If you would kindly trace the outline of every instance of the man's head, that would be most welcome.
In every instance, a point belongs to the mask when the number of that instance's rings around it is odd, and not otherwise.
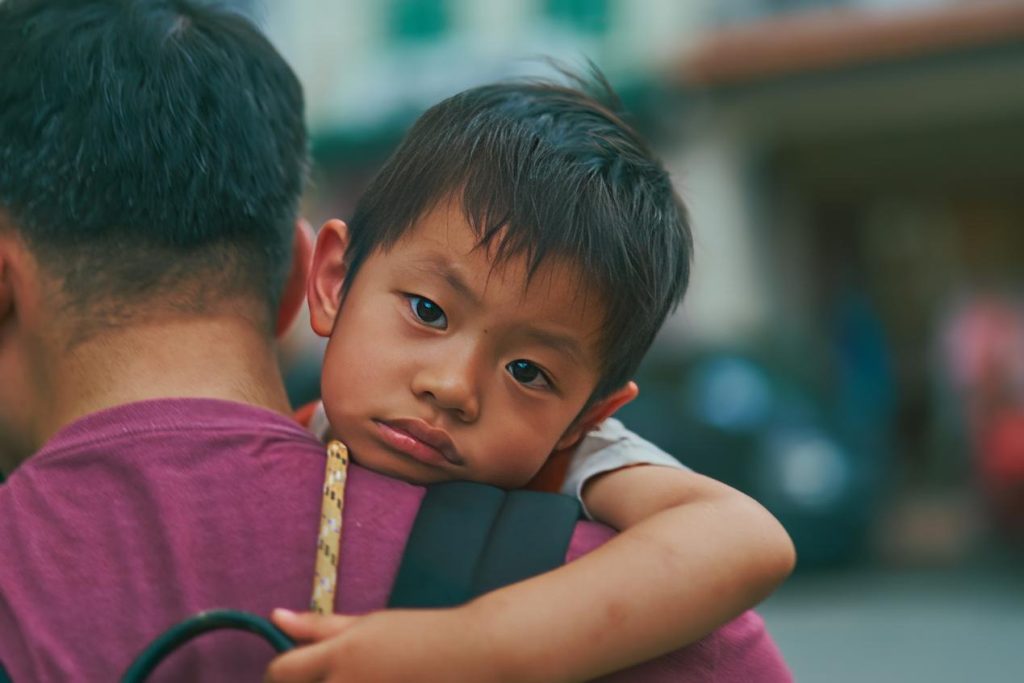
[[[0,5],[0,375],[0,443],[19,390],[39,384],[14,351],[48,343],[64,354],[98,335],[144,322],[184,316],[228,314],[250,321],[270,338],[276,306],[288,270],[298,203],[308,164],[301,88],[294,74],[266,39],[243,17],[189,0],[1,0]]]
[[[266,39],[244,18],[187,0],[6,0],[0,4],[0,207],[45,271],[59,283],[68,317],[77,318],[82,334],[164,307],[185,312],[217,306],[220,300],[249,297],[259,302],[268,327],[287,270],[294,223],[307,164],[302,92],[296,77]]]
[[[628,382],[667,315],[681,298],[688,279],[691,242],[686,213],[663,168],[633,131],[614,112],[579,90],[531,81],[474,88],[441,103],[423,115],[358,204],[350,229],[332,222],[321,231],[310,289],[314,329],[325,335],[336,329],[326,355],[323,394],[333,426],[360,458],[379,451],[376,468],[411,479],[468,478],[515,486],[529,478],[552,450],[571,444],[584,430],[633,396]],[[416,460],[414,441],[444,443],[454,441],[454,457],[445,459],[442,446],[437,468]],[[377,410],[361,415],[355,382],[369,382],[371,376],[394,375],[395,393],[389,398],[378,380],[364,400]],[[503,449],[524,467],[486,466]],[[461,453],[460,441],[492,444],[479,452]],[[401,344],[404,350],[390,358],[384,352]],[[401,440],[408,436],[411,451],[402,451]],[[473,436],[485,431],[498,440]],[[394,315],[393,327],[380,322]],[[488,461],[474,468],[473,458]]]

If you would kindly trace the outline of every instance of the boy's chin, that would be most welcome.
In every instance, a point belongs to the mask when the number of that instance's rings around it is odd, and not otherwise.
[[[442,470],[402,459],[398,455],[367,453],[365,457],[361,457],[359,453],[351,452],[352,461],[373,472],[411,484],[421,486],[455,480],[456,478]]]

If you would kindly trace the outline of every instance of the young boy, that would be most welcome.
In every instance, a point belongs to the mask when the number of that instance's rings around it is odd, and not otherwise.
[[[665,172],[636,134],[612,111],[578,89],[528,81],[473,88],[425,112],[362,198],[349,227],[337,220],[326,222],[318,236],[308,292],[313,330],[329,339],[323,366],[323,407],[332,434],[346,443],[356,463],[414,484],[466,479],[513,489],[530,483],[553,454],[579,447],[569,473],[567,492],[578,494],[593,517],[625,532],[601,549],[554,572],[482,597],[466,609],[465,629],[489,634],[477,652],[483,670],[497,651],[492,679],[573,680],[601,675],[693,642],[764,598],[791,570],[794,556],[787,536],[766,511],[736,491],[675,465],[673,460],[607,418],[638,393],[629,378],[687,285],[691,245],[686,213]],[[387,658],[386,627],[368,629],[383,637],[359,636],[359,619],[277,613],[276,623],[299,639],[328,641],[279,658],[269,671],[272,680],[339,680],[350,671],[355,641]],[[454,638],[450,630],[423,627],[423,637]],[[438,679],[458,678],[447,661],[439,661]]]

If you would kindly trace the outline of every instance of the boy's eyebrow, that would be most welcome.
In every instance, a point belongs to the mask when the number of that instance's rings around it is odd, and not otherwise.
[[[542,344],[563,353],[580,365],[586,365],[587,363],[582,347],[576,339],[570,336],[533,328],[530,328],[525,331],[524,335]]]
[[[462,296],[466,297],[476,306],[481,306],[481,300],[477,294],[456,271],[452,269],[445,258],[438,256],[425,258],[418,262],[416,266],[440,277],[446,281],[449,286]]]

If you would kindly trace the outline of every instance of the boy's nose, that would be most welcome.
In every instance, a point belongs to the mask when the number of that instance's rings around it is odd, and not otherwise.
[[[438,408],[454,414],[460,421],[467,422],[475,421],[479,413],[479,402],[478,389],[475,374],[475,363],[471,353],[464,356],[449,355],[423,367],[415,375],[412,386],[413,392],[418,396],[434,403]]]

